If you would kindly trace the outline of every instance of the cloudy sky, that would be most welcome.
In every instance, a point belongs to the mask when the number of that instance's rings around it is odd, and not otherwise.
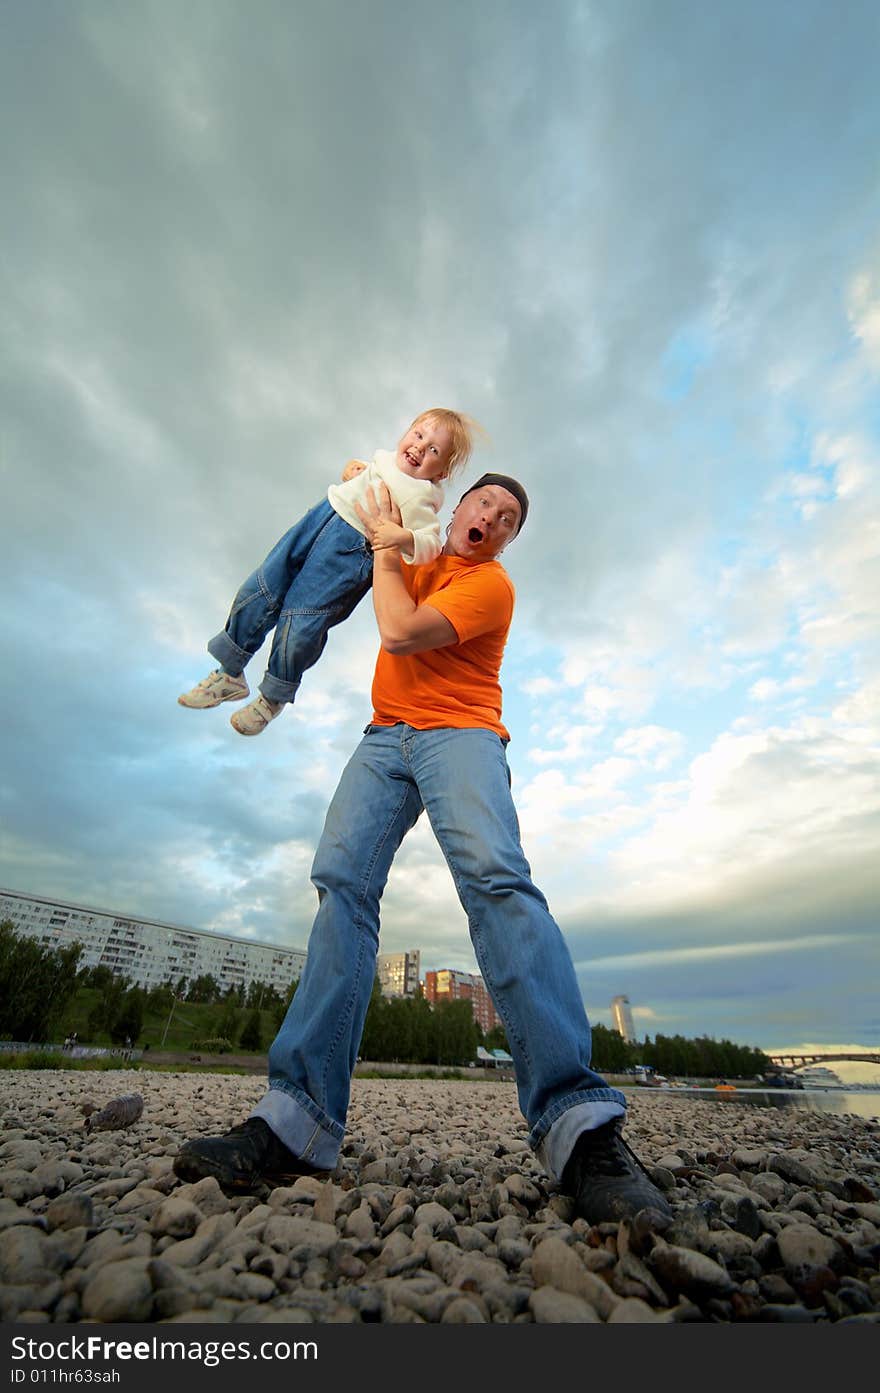
[[[611,996],[628,993],[639,1033],[705,1033],[773,1048],[810,1042],[880,1047],[877,848],[880,805],[880,96],[875,75],[880,13],[873,0],[714,0],[483,1],[349,0],[19,1],[7,7],[0,90],[3,123],[2,424],[5,697],[0,885],[170,921],[304,947],[315,905],[308,869],[334,784],[367,719],[376,632],[369,600],[333,638],[294,706],[256,741],[229,728],[230,708],[188,712],[175,699],[213,666],[204,651],[241,580],[352,458],[392,445],[418,411],[439,404],[470,411],[488,432],[464,480],[490,468],[518,475],[533,498],[527,528],[505,556],[519,599],[502,675],[515,793],[527,856],[568,938],[590,1016],[609,1024]],[[383,906],[383,950],[421,949],[423,968],[475,968],[463,915],[427,827],[418,825],[398,858]]]

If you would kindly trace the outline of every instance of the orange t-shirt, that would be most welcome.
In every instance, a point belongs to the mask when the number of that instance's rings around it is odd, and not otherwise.
[[[408,592],[417,605],[430,604],[451,623],[459,639],[455,644],[410,655],[396,655],[380,650],[372,686],[373,724],[386,726],[404,722],[417,729],[454,728],[488,728],[507,740],[509,734],[501,721],[501,690],[499,672],[514,606],[514,586],[499,561],[472,563],[442,553],[432,564],[400,567]]]

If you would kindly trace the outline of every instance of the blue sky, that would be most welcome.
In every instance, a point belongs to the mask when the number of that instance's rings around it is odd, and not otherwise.
[[[590,1017],[610,1024],[610,997],[628,993],[639,1032],[705,1033],[778,1048],[804,1043],[880,1045],[877,930],[880,707],[880,234],[876,5],[622,0],[597,3],[350,4],[47,1],[9,6],[2,75],[4,236],[0,338],[7,682],[0,884],[130,912],[304,947],[316,901],[307,874],[331,790],[367,718],[376,635],[368,600],[334,637],[295,705],[258,740],[241,740],[228,725],[229,710],[184,712],[175,697],[211,668],[203,645],[221,625],[236,585],[352,458],[391,446],[419,410],[445,404],[473,413],[487,431],[464,482],[491,468],[517,475],[533,499],[527,527],[505,556],[519,599],[502,675],[514,786],[527,854],[570,943]],[[463,916],[428,828],[418,825],[399,856],[383,905],[383,949],[421,948],[423,967],[475,968]]]

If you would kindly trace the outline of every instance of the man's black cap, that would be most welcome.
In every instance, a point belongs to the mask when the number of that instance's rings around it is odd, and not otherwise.
[[[529,505],[528,497],[524,488],[518,481],[509,476],[493,473],[486,473],[463,493],[459,502],[469,493],[482,487],[494,485],[502,487],[517,499],[521,508],[521,514],[516,533],[517,536],[526,519]]]

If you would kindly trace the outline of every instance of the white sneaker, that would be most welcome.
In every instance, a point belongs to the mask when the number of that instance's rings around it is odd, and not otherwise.
[[[281,713],[284,703],[274,703],[261,694],[254,701],[234,713],[229,720],[236,732],[246,736],[254,736],[262,732],[270,722]]]
[[[243,699],[249,695],[249,688],[245,678],[230,676],[221,670],[217,670],[202,680],[190,691],[178,697],[178,703],[185,707],[197,709],[212,708],[226,701]]]

